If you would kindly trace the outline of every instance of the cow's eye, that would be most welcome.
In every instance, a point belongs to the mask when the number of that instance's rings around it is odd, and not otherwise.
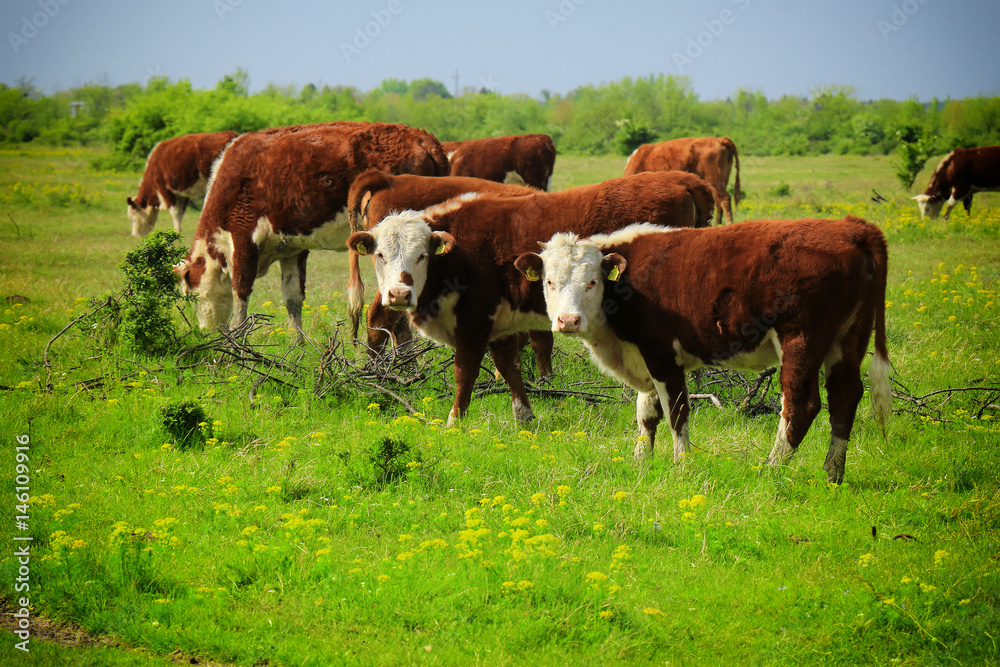
[[[552,289],[554,289],[554,285],[552,281],[550,280],[546,280],[546,284],[547,288]]]
[[[384,255],[380,252],[376,252],[376,258],[380,261],[384,263],[385,261]]]
[[[427,253],[423,253],[416,259],[417,263],[419,263],[426,259],[427,257]]]
[[[592,279],[586,286],[586,290],[589,291],[595,287],[597,283],[596,279]]]

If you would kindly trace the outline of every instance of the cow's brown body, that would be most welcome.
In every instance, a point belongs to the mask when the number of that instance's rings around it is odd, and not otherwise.
[[[199,322],[204,329],[225,326],[231,318],[234,326],[245,319],[248,299],[257,275],[263,275],[273,261],[281,262],[283,297],[292,325],[301,332],[301,309],[304,296],[306,261],[309,249],[342,249],[350,232],[346,213],[348,190],[357,175],[373,167],[396,173],[446,175],[448,162],[437,140],[428,132],[402,125],[378,123],[340,122],[326,124],[272,129],[240,136],[227,148],[214,171],[191,251],[177,269],[183,280],[183,289],[199,294]]]
[[[443,142],[444,149],[449,158],[450,175],[480,178],[501,183],[523,184],[545,191],[549,190],[557,151],[550,136],[542,134],[528,134],[487,138],[463,141]]]
[[[699,138],[685,138],[643,145],[636,149],[629,158],[624,172],[625,176],[650,171],[663,171],[678,170],[696,174],[706,180],[713,189],[719,208],[716,218],[718,224],[724,212],[728,224],[733,222],[731,198],[727,191],[730,174],[735,164],[734,192],[736,204],[740,201],[739,159],[735,144],[727,137],[703,137]]]
[[[781,365],[782,417],[777,439],[768,463],[784,463],[797,448],[820,409],[819,374],[824,369],[832,430],[830,449],[824,466],[831,482],[842,482],[848,440],[863,391],[860,370],[873,329],[875,334],[875,356],[872,363],[873,406],[884,426],[891,404],[885,331],[886,243],[878,228],[852,216],[844,220],[755,221],[711,230],[632,230],[590,239],[597,260],[584,261],[587,241],[554,238],[543,253],[518,260],[521,267],[544,262],[545,279],[570,257],[574,266],[592,265],[599,276],[601,265],[618,267],[618,282],[604,281],[603,292],[591,297],[601,303],[572,314],[565,298],[561,308],[568,312],[549,312],[554,328],[582,336],[599,364],[640,391],[637,409],[641,433],[649,438],[637,446],[637,457],[652,454],[657,423],[667,411],[677,458],[686,453],[689,410],[685,371],[707,365],[753,370]],[[581,296],[575,303],[589,303]]]
[[[952,208],[961,200],[967,213],[971,215],[972,196],[977,191],[1000,191],[1000,146],[985,147],[968,149],[957,148],[943,158],[933,173],[928,186],[924,193],[913,198],[919,202],[922,216],[935,218],[942,207],[945,207],[944,219],[948,219]]]
[[[502,199],[484,195],[462,201],[468,194],[423,211],[420,216],[431,228],[451,235],[455,240],[448,253],[426,259],[427,280],[415,301],[408,304],[411,320],[426,336],[455,348],[456,397],[449,417],[452,421],[466,412],[483,355],[490,348],[498,369],[510,387],[516,417],[525,421],[534,418],[515,359],[517,346],[510,333],[549,329],[542,292],[522,277],[513,264],[516,258],[560,230],[589,235],[614,230],[641,220],[665,226],[693,226],[711,218],[715,203],[707,183],[690,174],[676,172],[642,174],[553,193],[542,193]],[[394,290],[380,283],[384,303],[369,309],[369,332],[383,327],[382,319],[397,316],[382,305],[404,306],[390,303]],[[365,252],[378,252],[372,234],[357,233],[348,242],[354,247],[366,245]],[[390,216],[373,230],[375,234],[397,216]]]
[[[145,237],[155,226],[159,210],[167,210],[171,214],[175,231],[181,233],[181,221],[189,201],[203,199],[214,162],[226,146],[237,136],[237,132],[224,132],[190,134],[159,142],[153,149],[148,157],[137,195],[127,199],[128,215],[132,224],[132,236]]]

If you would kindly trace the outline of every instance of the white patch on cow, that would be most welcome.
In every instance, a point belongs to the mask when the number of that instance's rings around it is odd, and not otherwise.
[[[228,241],[227,268],[208,253],[208,245],[204,239],[196,239],[190,254],[191,262],[195,262],[199,258],[203,258],[205,266],[201,279],[194,292],[197,297],[196,311],[201,329],[218,330],[228,325],[233,314],[234,300],[231,275],[228,266],[231,266],[232,249],[231,238],[227,232],[217,232],[214,241],[222,241],[222,244],[215,242],[215,247],[223,251]],[[182,291],[186,292],[185,283],[182,282]]]
[[[667,233],[677,231],[675,228],[659,226],[648,222],[634,223],[624,228],[608,234],[599,234],[591,236],[589,241],[599,248],[604,248],[631,243],[636,239],[642,236],[652,234]]]
[[[552,175],[550,174],[547,179],[546,185],[545,187],[545,191],[550,192],[551,192],[552,179]]]
[[[459,151],[457,150],[449,152],[445,154],[450,164],[451,158]]]
[[[456,344],[455,332],[457,321],[454,310],[460,296],[457,292],[453,292],[436,300],[435,305],[430,306],[436,313],[432,315],[427,314],[417,329],[422,335],[440,344],[455,348]]]
[[[504,184],[524,186],[526,183],[519,173],[515,171],[508,171],[503,182]]]
[[[522,422],[530,422],[535,418],[530,407],[524,404],[519,399],[515,398],[513,400],[513,413],[516,420]]]
[[[524,312],[512,307],[508,301],[502,300],[491,317],[492,325],[490,336],[490,340],[495,340],[511,334],[523,331],[544,330],[549,328],[549,321],[547,316],[532,311]]]
[[[431,221],[461,208],[465,203],[476,200],[480,197],[480,193],[476,192],[467,192],[448,199],[443,202],[427,207],[423,212],[424,217],[429,221]]]
[[[783,413],[779,423],[775,443],[766,461],[767,465],[775,466],[787,464],[795,452],[789,443],[787,437],[788,423]]]
[[[135,208],[132,206],[127,206],[127,215],[130,221],[132,228],[132,236],[141,238],[147,236],[154,229],[158,214],[158,209],[152,205],[143,209]]]
[[[346,206],[331,219],[314,228],[309,234],[285,234],[275,230],[266,215],[259,218],[251,238],[258,247],[258,275],[265,275],[269,267],[276,261],[299,254],[304,250],[346,250],[346,242],[351,233]]]
[[[373,255],[376,278],[384,306],[408,310],[413,310],[426,282],[432,231],[421,212],[409,210],[387,216],[370,231],[375,243]],[[437,316],[437,313],[421,313],[427,316]],[[410,285],[403,281],[408,275]],[[394,305],[391,298],[396,300]]]
[[[716,360],[712,365],[736,370],[755,371],[761,371],[767,368],[781,365],[782,354],[780,342],[773,328],[766,331],[757,346],[751,350],[739,353],[722,360]],[[673,349],[675,353],[675,362],[686,371],[693,370],[708,365],[699,357],[685,350],[677,338],[673,342]]]
[[[872,359],[868,372],[871,383],[871,402],[873,411],[882,428],[884,436],[887,422],[892,413],[892,397],[889,376],[890,365],[887,359],[883,357],[876,351]]]
[[[639,392],[636,401],[636,415],[639,431],[639,439],[634,450],[634,459],[643,460],[653,455],[655,432],[647,428],[645,422],[651,419],[655,419],[659,417],[660,399],[654,390],[649,392]]]
[[[199,174],[199,179],[192,185],[184,190],[174,191],[176,194],[186,198],[199,200],[204,198],[207,188],[207,179],[200,175]]]

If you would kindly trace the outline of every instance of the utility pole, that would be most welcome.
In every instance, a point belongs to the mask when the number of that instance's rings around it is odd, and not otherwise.
[[[459,92],[459,73],[458,69],[456,69],[453,77],[455,81],[454,96],[458,98]]]

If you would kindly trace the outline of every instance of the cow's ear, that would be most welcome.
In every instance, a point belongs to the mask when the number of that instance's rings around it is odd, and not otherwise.
[[[131,197],[127,197],[127,204],[130,208],[137,209],[138,207],[135,203]]]
[[[931,198],[926,194],[919,194],[917,195],[912,197],[909,199],[914,200],[920,202],[925,202],[929,200]]]
[[[190,268],[188,260],[185,259],[172,266],[172,269],[179,281],[182,295],[186,296],[190,287],[188,280],[188,276]]]
[[[612,253],[604,256],[602,260],[602,270],[606,278],[611,281],[617,281],[624,272],[627,266],[627,262],[624,257],[617,253]]]
[[[528,281],[537,281],[541,279],[543,264],[542,258],[537,253],[524,253],[515,259],[515,268],[523,274]]]
[[[347,247],[360,255],[366,255],[374,252],[376,244],[375,240],[372,234],[368,232],[356,232],[349,237],[347,241]]]
[[[435,232],[431,235],[430,244],[430,251],[435,255],[442,255],[451,252],[455,244],[455,240],[453,236],[446,232]]]

